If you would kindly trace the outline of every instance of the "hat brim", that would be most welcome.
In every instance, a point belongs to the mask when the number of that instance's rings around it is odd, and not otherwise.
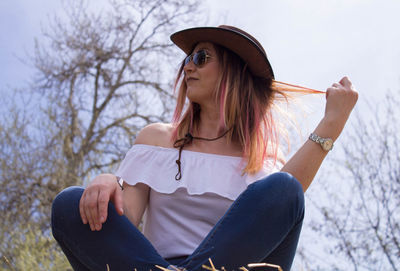
[[[229,49],[241,57],[248,66],[251,72],[256,76],[267,78],[274,78],[274,76],[272,68],[263,49],[243,34],[234,30],[217,27],[199,27],[195,28],[191,28],[179,31],[171,35],[171,40],[181,49],[187,54],[191,53],[198,42],[211,42]]]

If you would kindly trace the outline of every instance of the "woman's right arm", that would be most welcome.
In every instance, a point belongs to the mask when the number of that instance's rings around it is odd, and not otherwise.
[[[123,198],[123,205],[124,213],[133,224],[138,227],[148,203],[150,189],[147,184],[139,183],[133,186],[124,183]],[[135,140],[135,144],[139,144],[154,145],[159,146],[168,147],[171,130],[171,126],[159,123],[155,123],[147,126],[140,131]]]
[[[147,185],[142,183],[138,183],[134,186],[128,185],[124,182],[123,199],[123,208],[125,216],[137,227],[139,226],[141,220],[148,203],[150,189]]]
[[[124,190],[121,189],[114,175],[110,174],[100,174],[94,178],[85,190],[80,201],[80,212],[83,223],[89,225],[92,231],[100,231],[104,222],[106,221],[108,212],[108,205],[109,201],[113,202],[117,212],[120,215],[126,215],[129,220],[137,227],[141,220],[147,205],[150,188],[141,182],[133,186],[123,183]]]
[[[147,205],[150,190],[147,185],[140,183],[133,186],[124,183],[124,190],[122,191],[116,179],[116,176],[111,174],[100,174],[94,178],[85,190],[81,198],[79,207],[82,220],[84,224],[89,224],[92,231],[101,230],[102,224],[106,221],[108,212],[108,205],[109,201],[113,202],[116,209],[117,213],[121,215],[125,214],[134,225],[138,226],[140,222]],[[167,146],[170,137],[171,127],[164,124],[157,123],[146,126],[138,135],[134,144],[142,144],[163,146]]]
[[[108,212],[108,205],[109,201],[113,202],[116,210],[119,215],[123,215],[123,200],[122,191],[118,183],[115,175],[109,174],[100,174],[94,178],[84,191],[80,200],[79,209],[82,221],[85,224],[89,224],[92,231],[101,230],[102,224],[106,221]]]

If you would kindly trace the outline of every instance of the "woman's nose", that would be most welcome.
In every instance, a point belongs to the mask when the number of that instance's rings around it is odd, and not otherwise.
[[[193,60],[190,60],[184,67],[184,72],[186,73],[191,72],[196,68],[193,62]]]

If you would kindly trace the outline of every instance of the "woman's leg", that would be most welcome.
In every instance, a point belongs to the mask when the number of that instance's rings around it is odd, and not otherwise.
[[[301,185],[291,174],[281,172],[272,174],[250,185],[237,199],[230,208],[214,227],[199,246],[180,266],[190,270],[201,270],[202,263],[209,265],[208,258],[212,260],[217,269],[224,266],[227,270],[236,270],[240,267],[248,264],[266,261],[270,263],[280,265],[285,271],[290,269],[295,253],[304,215],[304,197]]]
[[[135,268],[139,271],[143,270],[147,271],[151,269],[155,270],[155,264],[166,267],[170,264],[162,258],[151,244],[135,226],[124,216],[119,216],[111,202],[108,207],[108,217],[106,222],[104,223],[101,231],[91,231],[89,225],[84,225],[80,217],[79,208],[79,202],[83,192],[83,189],[79,187],[70,187],[58,194],[53,203],[52,210],[52,227],[53,235],[58,242],[65,253],[74,270],[106,270],[107,263],[111,271],[120,270],[122,271],[127,270],[131,271]]]

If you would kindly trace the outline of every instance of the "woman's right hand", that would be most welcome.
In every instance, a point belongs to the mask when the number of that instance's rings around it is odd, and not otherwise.
[[[79,206],[81,218],[84,224],[90,223],[89,224],[92,231],[101,230],[102,224],[106,221],[108,212],[108,204],[111,199],[119,215],[123,215],[123,195],[122,190],[116,180],[116,176],[109,174],[102,174],[95,177],[85,190],[81,198]]]

